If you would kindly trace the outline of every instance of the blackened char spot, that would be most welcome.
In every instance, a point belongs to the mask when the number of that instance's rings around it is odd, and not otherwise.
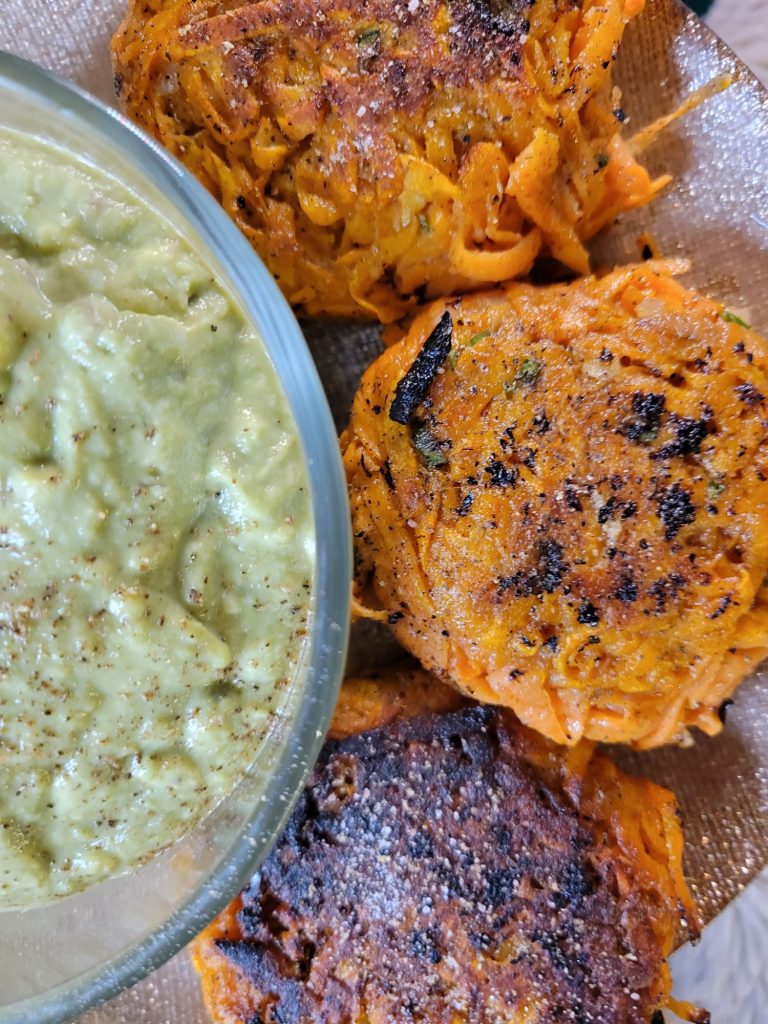
[[[657,434],[666,403],[666,398],[665,394],[635,392],[632,397],[632,417],[626,420],[619,431],[630,440],[634,442],[645,442],[653,439]]]
[[[257,964],[261,954],[260,948],[251,942],[225,939],[216,939],[215,944],[216,948],[230,961],[246,973]]]
[[[438,937],[434,929],[427,929],[423,931],[413,931],[410,936],[409,947],[411,954],[418,959],[426,961],[433,964],[437,964],[443,959],[438,946]]]
[[[619,586],[616,591],[616,598],[624,603],[632,603],[637,600],[638,594],[638,589],[631,573],[626,571],[623,575]]]
[[[677,535],[682,527],[695,521],[696,513],[689,493],[677,482],[671,486],[664,489],[655,495],[657,506],[657,514],[665,528],[665,538],[670,541]]]
[[[386,62],[384,68],[383,77],[384,85],[394,96],[399,103],[407,94],[407,80],[408,82],[407,70],[405,62],[400,57],[394,57]]]
[[[545,593],[552,593],[558,588],[569,569],[569,565],[563,558],[563,546],[554,540],[549,539],[540,542],[536,554],[536,561],[530,568],[499,579],[499,589],[504,591],[512,588],[516,597],[541,596]]]
[[[537,452],[537,450],[530,447],[523,449],[521,457],[521,462],[529,469],[533,470],[535,467],[535,463]]]
[[[245,48],[252,65],[257,65],[264,60],[270,51],[270,40],[267,38],[256,38],[248,43]]]
[[[391,470],[391,466],[388,459],[383,463],[382,471],[386,484],[391,491],[395,491],[395,485]]]
[[[680,417],[673,413],[669,419],[669,425],[672,429],[674,436],[673,440],[665,444],[650,456],[653,460],[668,459],[674,457],[699,453],[702,443],[708,432],[710,421],[707,417],[696,419],[689,417]]]
[[[598,625],[600,621],[599,613],[593,604],[588,600],[584,600],[580,606],[577,617],[577,621],[581,624],[592,626]]]
[[[566,501],[567,507],[574,511],[583,511],[583,506],[579,498],[576,487],[571,482],[566,482],[563,491]]]
[[[410,368],[397,385],[394,398],[390,406],[389,417],[395,422],[405,425],[410,423],[418,407],[425,398],[434,379],[450,352],[452,340],[452,320],[450,312],[446,310],[429,336]]]
[[[737,394],[740,400],[749,406],[755,406],[764,402],[764,396],[750,382],[746,382],[739,385],[735,388]]]
[[[514,898],[521,874],[520,870],[513,862],[511,867],[501,867],[488,871],[484,879],[483,901],[495,909],[502,905],[508,905]]]
[[[414,833],[408,842],[408,854],[417,860],[427,858],[431,858],[434,854],[432,838],[427,831],[420,831]]]
[[[542,409],[537,412],[533,418],[532,424],[538,434],[544,434],[548,432],[550,428],[550,422],[545,411]]]
[[[531,935],[531,939],[539,944],[547,953],[553,965],[557,971],[564,973],[568,972],[573,966],[567,953],[564,949],[563,937],[556,932],[535,932]]]
[[[530,6],[529,0],[451,0],[450,9],[458,31],[452,32],[452,49],[461,51],[473,46],[490,43],[489,36],[496,37],[497,48],[501,48],[500,56],[505,57],[514,64],[519,64],[523,38],[531,28],[526,14]]]
[[[492,30],[506,36],[519,36],[524,35],[530,30],[530,22],[524,16],[530,5],[527,0],[476,0],[475,6],[483,23],[489,26]]]
[[[504,431],[503,435],[499,438],[499,444],[503,451],[506,451],[515,446],[515,441],[514,432],[515,426],[507,427]]]
[[[598,510],[598,522],[601,524],[605,524],[608,520],[612,519],[619,503],[617,501],[616,497],[612,495],[604,505]]]
[[[710,620],[715,620],[722,616],[727,611],[733,600],[731,594],[726,594],[721,597],[717,608],[710,616]]]
[[[514,487],[519,479],[519,470],[515,467],[506,467],[497,459],[493,457],[483,472],[489,474],[489,482],[491,486],[505,487],[509,486]]]
[[[653,583],[648,592],[656,600],[656,612],[660,614],[665,611],[668,600],[674,601],[677,597],[679,592],[685,587],[687,582],[684,576],[677,573],[673,573],[668,576],[660,578]]]
[[[553,895],[553,901],[558,909],[579,903],[597,889],[600,879],[595,870],[589,862],[578,859],[565,864],[561,874],[557,879],[558,889]]]
[[[474,498],[472,492],[465,495],[460,504],[455,510],[457,515],[463,517],[467,516],[472,506]]]

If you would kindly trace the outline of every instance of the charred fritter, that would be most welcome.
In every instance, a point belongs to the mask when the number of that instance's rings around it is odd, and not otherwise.
[[[588,742],[566,751],[519,725],[508,711],[475,707],[440,714],[428,713],[328,745],[284,833],[253,882],[194,945],[207,1005],[219,1024],[404,1024],[419,1020],[435,1024],[649,1024],[669,1002],[670,978],[666,963],[680,922],[695,931],[694,911],[680,870],[681,836],[672,795],[650,783],[625,776]],[[378,709],[368,682],[344,684],[340,706],[367,704],[375,722],[399,699],[390,693],[402,680],[377,682]],[[423,676],[413,684],[431,695],[441,686]],[[694,1020],[707,1019],[679,1003],[675,1007]]]
[[[650,747],[683,738],[689,725],[713,734],[721,728],[720,705],[768,650],[768,593],[763,585],[768,567],[768,367],[766,343],[718,304],[686,290],[668,276],[669,266],[647,264],[569,285],[539,288],[521,284],[430,306],[365,374],[342,442],[353,515],[358,599],[363,612],[389,622],[396,636],[424,665],[479,700],[511,706],[522,720],[561,744],[587,738]]]
[[[123,108],[181,159],[225,207],[265,261],[290,301],[307,313],[397,319],[423,289],[435,296],[525,275],[539,252],[547,252],[580,273],[589,265],[583,243],[621,211],[648,202],[668,178],[651,181],[620,134],[625,116],[610,77],[626,22],[643,8],[644,0],[264,0],[129,0],[126,17],[113,42],[115,80]]]

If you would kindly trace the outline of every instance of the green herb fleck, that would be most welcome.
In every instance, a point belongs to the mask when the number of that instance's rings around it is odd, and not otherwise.
[[[712,479],[707,483],[707,495],[709,500],[712,501],[719,497],[725,490],[726,486],[724,482]]]
[[[473,347],[480,341],[487,337],[491,335],[491,331],[486,329],[472,336],[469,340],[468,345]]]
[[[604,152],[600,152],[597,156],[597,166],[599,170],[603,169],[608,165],[609,161],[609,156]]]
[[[523,385],[531,387],[535,385],[539,378],[544,365],[539,361],[529,357],[524,360],[515,378]]]
[[[744,320],[734,313],[725,309],[721,315],[723,320],[728,323],[734,323],[748,329],[751,327]]]
[[[432,229],[428,218],[423,214],[418,215],[418,221],[420,229],[422,233],[430,233]]]
[[[433,469],[448,464],[448,458],[426,424],[419,424],[412,432],[412,442],[414,446],[421,455],[424,463],[428,468]]]
[[[377,28],[371,28],[366,30],[358,37],[357,42],[359,51],[358,64],[358,71],[361,73],[368,73],[376,59],[381,54],[381,30]]]
[[[362,33],[358,38],[357,42],[359,47],[376,47],[380,43],[381,37],[381,30],[377,28],[369,28]]]
[[[503,387],[506,394],[510,394],[514,393],[522,387],[527,387],[531,388],[535,386],[540,376],[543,366],[541,362],[533,358],[528,357],[522,363],[514,379],[510,382],[504,382]]]

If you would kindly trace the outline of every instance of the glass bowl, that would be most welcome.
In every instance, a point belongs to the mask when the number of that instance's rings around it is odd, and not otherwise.
[[[244,238],[206,191],[165,151],[124,118],[78,90],[17,57],[0,52],[0,124],[58,144],[123,181],[176,226],[223,281],[260,334],[284,388],[302,440],[311,486],[317,547],[310,634],[280,722],[257,753],[254,764],[231,795],[211,811],[187,836],[134,871],[39,908],[0,912],[0,1024],[60,1024],[132,984],[167,960],[209,922],[250,876],[280,830],[318,752],[330,720],[342,674],[348,635],[351,544],[345,484],[336,435],[320,381],[296,319],[267,271]]]

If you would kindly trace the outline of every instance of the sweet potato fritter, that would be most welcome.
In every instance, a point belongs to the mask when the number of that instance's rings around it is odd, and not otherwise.
[[[695,917],[680,865],[682,839],[672,795],[649,782],[627,777],[587,742],[565,751],[516,723],[510,712],[476,706],[441,714],[428,713],[338,742],[328,743],[285,832],[252,883],[195,943],[193,954],[210,1012],[219,1024],[404,1024],[422,1020],[431,1024],[649,1024],[669,1002],[670,978],[666,963],[681,918],[695,932]],[[363,700],[374,722],[387,719],[403,680],[376,682],[377,702],[369,682],[344,684],[340,703],[342,719]],[[423,675],[409,681],[422,696],[443,689]],[[679,1004],[675,1007],[693,1020],[706,1018]]]
[[[290,301],[307,313],[377,317],[388,323],[404,313],[422,288],[434,296],[527,274],[538,252],[547,251],[579,273],[588,269],[583,243],[622,211],[648,202],[669,178],[652,181],[619,135],[624,116],[610,70],[627,21],[642,9],[642,0],[286,0],[129,0],[127,15],[113,42],[116,83],[123,107],[186,164],[224,206],[258,251]]]
[[[433,305],[416,319],[405,338],[385,352],[365,374],[342,444],[351,495],[360,609],[389,622],[396,636],[424,665],[479,700],[511,706],[523,721],[561,744],[587,738],[649,747],[680,739],[689,725],[713,734],[722,727],[717,709],[768,650],[768,420],[768,359],[766,343],[711,301],[681,288],[662,265],[647,265],[568,285],[538,289],[524,284]]]

